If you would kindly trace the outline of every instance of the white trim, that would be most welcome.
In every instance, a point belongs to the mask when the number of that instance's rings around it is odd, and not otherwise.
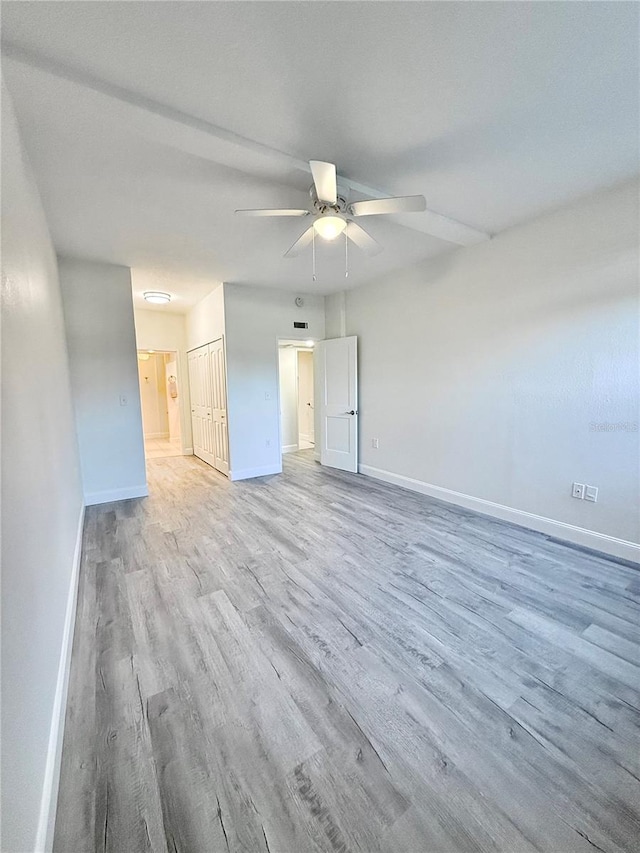
[[[69,586],[58,672],[52,715],[35,847],[36,853],[47,853],[52,850],[58,791],[60,776],[67,698],[76,612],[85,510],[84,505],[80,512]]]
[[[317,450],[314,449],[314,461],[318,462],[319,463],[321,462],[321,458],[319,449]],[[361,471],[361,473],[365,473],[363,472]]]
[[[292,444],[290,445],[282,446],[282,453],[284,454],[296,451],[299,449],[298,444]]]
[[[167,430],[166,432],[146,433],[144,435],[144,440],[165,439],[170,439],[170,434]]]
[[[358,469],[361,474],[417,492],[488,515],[613,556],[635,562],[640,562],[640,544],[624,540],[567,523],[503,505],[431,484],[370,466],[361,464]]]
[[[184,447],[182,451],[183,455],[187,456],[192,455],[194,455],[192,447]]]
[[[85,505],[87,506],[118,501],[123,500],[148,496],[148,488],[146,483],[143,485],[135,486],[118,489],[108,490],[85,494]]]
[[[228,476],[230,480],[235,481],[259,477],[282,473],[282,467],[281,463],[255,468],[243,469],[236,471],[230,471]]]

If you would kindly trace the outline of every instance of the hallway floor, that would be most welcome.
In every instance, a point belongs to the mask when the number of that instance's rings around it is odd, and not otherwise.
[[[631,853],[640,838],[640,667],[640,571],[523,530],[362,476],[322,469],[307,451],[285,455],[283,476],[233,483],[193,456],[149,461],[150,498],[87,508],[55,843],[55,853],[210,853],[220,851],[287,853],[430,853],[464,851],[519,853]]]
[[[145,439],[144,443],[145,455],[145,459],[151,459],[178,456],[182,456],[182,449],[180,439],[162,439]]]

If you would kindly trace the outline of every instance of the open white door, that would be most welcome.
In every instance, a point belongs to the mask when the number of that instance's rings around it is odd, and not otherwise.
[[[322,465],[356,473],[358,469],[358,450],[357,446],[358,426],[357,393],[357,337],[348,337],[318,342],[316,349],[316,366],[319,373],[320,407],[320,460]]]

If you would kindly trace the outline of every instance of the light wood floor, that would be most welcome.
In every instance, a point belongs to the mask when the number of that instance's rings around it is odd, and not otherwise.
[[[149,460],[150,498],[88,508],[55,843],[55,852],[210,853],[216,851],[436,853],[440,851],[548,851],[552,853],[638,851],[640,838],[640,668],[640,572],[502,523],[361,477],[321,469],[306,452],[286,456],[283,476],[233,484],[193,457]]]
[[[161,458],[182,455],[182,449],[180,439],[170,439],[166,438],[154,439],[148,438],[144,440],[145,458],[148,459]]]

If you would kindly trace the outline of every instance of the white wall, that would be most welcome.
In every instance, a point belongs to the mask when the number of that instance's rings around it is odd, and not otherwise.
[[[637,559],[639,552],[616,540],[640,542],[638,408],[638,184],[633,182],[500,234],[488,243],[454,252],[346,294],[347,334],[359,336],[361,463],[367,473],[415,479],[414,487],[602,550]],[[572,481],[596,485],[600,490],[597,504],[571,498]],[[505,513],[500,507],[514,508],[532,516]],[[612,424],[609,431],[594,430],[593,424]],[[373,437],[379,438],[379,450],[372,449]],[[556,520],[560,525],[548,525],[543,519]]]
[[[164,366],[164,373],[166,393],[169,433],[170,440],[176,442],[181,441],[182,434],[180,425],[181,417],[181,409],[180,405],[184,390],[178,377],[178,364],[176,358],[172,355],[167,354]],[[178,396],[173,398],[170,392],[171,388],[170,383],[170,378],[175,386]]]
[[[299,340],[324,338],[324,300],[323,296],[305,295],[303,308],[295,306],[296,293],[230,284],[225,284],[225,319],[228,386],[228,411],[231,478],[236,479],[281,472],[281,453],[279,445],[278,372],[278,338]],[[294,330],[293,321],[308,321],[308,330]]]
[[[225,332],[225,285],[219,285],[215,290],[194,306],[186,316],[186,326],[187,350],[192,350],[221,338]]]
[[[8,852],[50,849],[56,796],[80,544],[83,498],[69,378],[63,318],[56,260],[35,181],[21,144],[9,95],[2,85],[2,723],[2,851]]]
[[[298,448],[298,405],[297,382],[297,350],[291,347],[280,347],[279,352],[279,390],[282,452],[289,452]]]
[[[192,454],[191,422],[187,354],[187,319],[184,315],[158,310],[149,310],[134,308],[134,315],[137,345],[138,349],[176,352],[178,361],[178,382],[182,452],[186,454]]]
[[[147,491],[130,272],[126,267],[61,257],[59,264],[68,347],[71,382],[80,455],[85,502],[91,504],[147,495]],[[126,397],[127,405],[121,405],[121,396]]]

